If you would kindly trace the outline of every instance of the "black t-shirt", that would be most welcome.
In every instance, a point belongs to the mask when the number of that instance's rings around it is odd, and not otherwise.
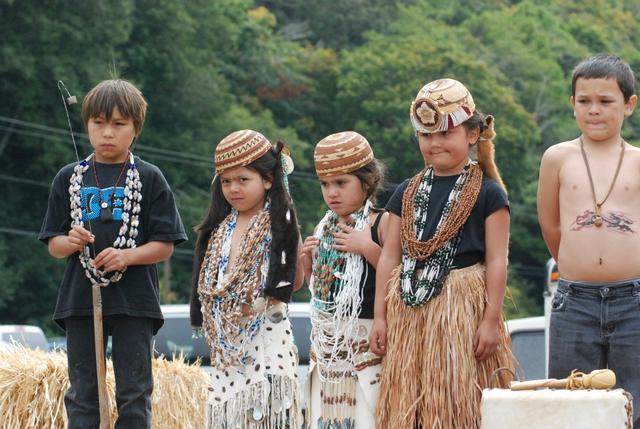
[[[96,163],[97,175],[101,189],[96,186],[93,161],[83,176],[84,185],[81,191],[82,212],[85,228],[90,229],[95,236],[91,254],[97,255],[104,249],[112,246],[122,224],[121,218],[126,171],[117,183],[123,164],[108,164]],[[169,241],[177,244],[187,239],[181,219],[176,207],[173,194],[161,171],[155,166],[135,157],[136,166],[139,171],[142,184],[142,195],[139,231],[136,240],[137,246],[153,241]],[[163,319],[159,302],[159,286],[156,265],[128,266],[121,280],[101,289],[103,315],[124,315],[153,318],[156,332],[162,325]],[[53,319],[64,329],[64,319],[73,316],[92,316],[92,289],[78,258],[78,252],[68,256],[62,281],[59,290]],[[47,244],[49,238],[67,234],[71,227],[69,192],[69,181],[76,163],[62,167],[54,179],[49,197],[47,211],[38,238]],[[101,201],[106,201],[113,210],[113,220],[105,223],[99,219]]]
[[[504,207],[510,207],[506,192],[491,178],[483,176],[481,188],[475,205],[463,228],[461,239],[453,261],[453,268],[463,268],[485,260],[485,219],[496,211]],[[420,240],[426,241],[434,236],[440,217],[450,193],[459,175],[452,176],[435,176],[430,196],[427,212],[426,227]],[[403,196],[410,179],[406,180],[398,186],[388,202],[386,208],[391,213],[401,216]],[[418,261],[415,267],[420,268],[424,264]]]

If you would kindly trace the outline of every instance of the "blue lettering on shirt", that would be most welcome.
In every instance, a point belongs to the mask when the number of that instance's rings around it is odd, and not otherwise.
[[[122,220],[122,211],[124,195],[124,187],[111,187],[100,189],[96,187],[83,187],[80,191],[81,204],[82,208],[82,217],[83,221],[98,219],[100,215],[100,205],[101,201],[106,201],[109,207],[112,207],[113,220],[118,221]]]

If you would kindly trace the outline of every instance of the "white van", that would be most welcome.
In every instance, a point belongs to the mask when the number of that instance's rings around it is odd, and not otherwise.
[[[45,351],[49,350],[47,339],[42,329],[37,326],[25,325],[0,325],[0,343],[4,343],[6,345],[17,344],[32,349],[39,349]]]

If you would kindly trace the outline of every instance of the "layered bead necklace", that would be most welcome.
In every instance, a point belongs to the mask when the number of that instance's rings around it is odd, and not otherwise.
[[[239,257],[229,273],[227,273],[233,233],[237,224],[238,212],[234,209],[220,224],[215,233],[211,235],[203,261],[198,284],[198,291],[203,308],[203,313],[211,317],[203,317],[203,329],[211,350],[211,364],[221,370],[231,366],[249,364],[250,356],[246,347],[255,336],[264,322],[266,302],[262,294],[263,287],[267,277],[269,264],[269,250],[272,238],[270,224],[271,218],[268,201],[264,208],[250,220],[249,224],[237,250]]]
[[[340,218],[334,211],[328,211],[318,225],[316,236],[320,241],[317,255],[313,262],[311,287],[313,292],[311,303],[312,333],[321,381],[331,380],[325,376],[331,371],[350,368],[354,351],[351,343],[356,336],[359,326],[357,321],[361,308],[362,299],[360,285],[365,266],[364,259],[361,255],[339,251],[333,248],[335,241],[334,233],[339,231],[338,224]],[[349,216],[348,225],[361,232],[368,225],[368,219],[371,209],[371,203],[368,199],[362,208]]]
[[[136,239],[138,235],[139,217],[141,211],[142,185],[139,172],[135,164],[133,153],[129,152],[128,166],[126,175],[122,213],[122,223],[118,234],[112,246],[117,249],[136,247]],[[93,153],[75,166],[70,181],[69,191],[72,226],[84,226],[82,215],[82,205],[80,193],[83,183],[83,175],[88,170]],[[78,255],[86,276],[92,284],[98,284],[103,287],[120,280],[126,268],[122,271],[117,271],[112,274],[91,265],[91,253],[89,245],[85,245],[84,249]]]
[[[476,202],[482,183],[483,173],[477,162],[469,162],[457,179],[449,195],[437,225],[435,235],[427,241],[420,241],[427,224],[428,208],[435,175],[432,167],[427,168],[420,174],[411,179],[403,196],[402,211],[402,267],[400,275],[400,293],[405,305],[412,307],[421,305],[441,292],[444,282],[451,268],[461,237],[462,230]],[[417,273],[415,268],[417,260],[425,261],[424,268]]]

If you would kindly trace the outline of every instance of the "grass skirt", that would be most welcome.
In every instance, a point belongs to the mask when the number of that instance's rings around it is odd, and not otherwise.
[[[482,389],[490,386],[490,379],[494,370],[501,367],[514,368],[514,359],[510,349],[510,341],[501,317],[499,325],[499,347],[494,355],[482,362],[476,360],[473,350],[473,338],[483,317],[486,302],[485,269],[483,265],[477,264],[473,266],[451,271],[439,296],[418,307],[406,307],[399,294],[399,267],[392,273],[387,298],[387,353],[382,366],[380,393],[376,413],[379,428],[465,429],[478,429],[480,422],[480,405]],[[501,387],[506,387],[509,381],[502,371],[496,380]]]

